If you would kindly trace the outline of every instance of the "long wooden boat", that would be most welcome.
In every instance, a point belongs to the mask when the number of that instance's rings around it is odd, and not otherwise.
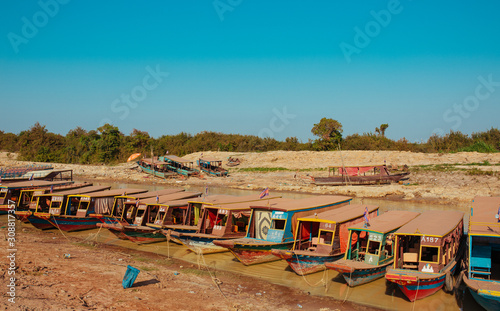
[[[29,210],[25,211],[16,211],[16,215],[21,218],[24,218],[35,227],[42,230],[54,228],[54,225],[45,216],[50,214],[50,209],[57,209],[66,205],[68,196],[73,195],[86,194],[110,189],[110,186],[89,186],[80,188],[57,192],[47,193],[44,190],[34,194],[33,199],[29,206]],[[39,217],[39,215],[43,215],[45,217]]]
[[[32,180],[27,181],[23,181],[4,184],[0,184],[0,214],[6,214],[12,205],[16,206],[18,202],[22,190],[33,189],[50,189],[50,187],[57,187],[74,184],[74,181],[52,181]]]
[[[174,208],[178,208],[175,214],[182,213],[182,208],[187,208],[188,203],[188,199],[200,196],[201,192],[182,191],[184,192],[180,192],[149,199],[138,201],[136,211],[133,216],[133,221],[129,224],[118,223],[110,224],[101,224],[102,227],[107,229],[121,239],[127,239],[139,244],[143,244],[163,241],[167,239],[161,232],[159,228],[154,228],[146,225],[155,221],[159,214],[165,214],[165,211],[172,213]]]
[[[47,214],[37,213],[36,216],[49,220],[53,225],[63,231],[76,231],[96,228],[97,223],[101,222],[96,216],[90,216],[90,214],[109,214],[114,201],[114,197],[118,195],[146,192],[148,190],[142,189],[129,189],[118,189],[96,192],[87,194],[69,195],[67,201],[66,205],[55,208],[51,208]]]
[[[178,174],[183,175],[187,177],[197,175],[199,174],[199,170],[195,169],[194,166],[193,161],[186,159],[173,155],[166,155],[161,157],[160,155],[159,160],[167,163],[167,169]]]
[[[53,165],[45,164],[37,165],[33,164],[35,165],[29,165],[13,167],[0,168],[0,181],[4,182],[5,181],[16,180],[16,179],[21,177],[27,173],[33,171],[46,170],[53,169]]]
[[[200,170],[206,173],[210,176],[220,177],[224,177],[228,175],[228,171],[222,167],[222,161],[220,160],[204,157],[206,158],[201,158],[198,160],[198,164],[200,168]]]
[[[385,277],[388,281],[396,283],[406,297],[411,301],[424,298],[437,292],[446,284],[447,290],[451,291],[453,287],[452,275],[455,271],[457,264],[460,242],[463,235],[463,219],[464,213],[457,211],[427,211],[402,227],[395,232],[395,252],[393,268],[387,270]]]
[[[192,251],[196,253],[206,254],[222,252],[228,251],[228,249],[214,244],[213,240],[221,240],[241,238],[245,236],[251,212],[250,206],[254,204],[253,202],[245,202],[243,203],[235,203],[219,205],[205,206],[199,222],[198,230],[194,233],[182,233],[171,231],[170,235],[175,237],[184,245]],[[272,204],[276,199],[270,199],[268,203]]]
[[[320,186],[353,185],[385,184],[393,182],[397,182],[409,175],[409,172],[405,172],[396,174],[391,174],[386,165],[372,165],[370,166],[332,166],[328,167],[329,175],[328,177],[313,177],[313,184]]]
[[[137,161],[137,163],[142,172],[155,176],[155,177],[166,178],[172,177],[177,174],[168,168],[169,162],[160,161],[159,159],[145,158]]]
[[[9,174],[4,178],[0,181],[4,184],[15,182],[33,180],[58,181],[64,180],[69,181],[73,180],[73,173],[72,169],[63,169],[43,168],[39,170],[32,170],[28,171],[21,175],[13,175]]]
[[[304,275],[321,271],[326,269],[325,263],[340,259],[344,254],[348,246],[347,242],[348,238],[348,227],[356,224],[363,223],[365,214],[370,219],[377,216],[379,207],[372,205],[352,204],[311,216],[298,218],[297,230],[294,237],[295,241],[293,247],[289,250],[273,249],[272,253],[282,259],[286,260],[290,267],[299,275]]]
[[[213,195],[205,196],[189,201],[188,208],[183,212],[182,222],[174,224],[164,224],[162,228],[162,233],[169,238],[169,240],[182,245],[181,241],[176,238],[177,235],[172,235],[170,231],[174,231],[177,233],[194,233],[198,230],[199,220],[201,217],[205,206],[222,205],[243,202],[267,202],[267,199],[280,198],[280,196],[269,196],[263,199],[261,199],[259,194],[253,194],[242,196],[224,195]]]
[[[248,265],[272,261],[281,259],[271,253],[271,249],[277,249],[286,250],[292,248],[294,241],[294,233],[297,223],[297,218],[303,217],[333,209],[349,204],[352,198],[344,196],[315,196],[298,200],[282,199],[277,199],[268,205],[263,202],[259,205],[251,206],[252,211],[249,224],[249,229],[244,238],[225,240],[215,240],[213,244],[223,247],[228,248],[239,261],[245,265]]]
[[[466,268],[463,280],[475,300],[485,309],[489,311],[496,310],[500,310],[500,224],[498,216],[499,215],[500,197],[475,197],[473,201],[470,216],[467,243],[467,255],[465,259]]]
[[[393,263],[394,256],[393,239],[394,232],[407,223],[417,217],[421,213],[408,211],[390,211],[369,221],[369,226],[359,225],[348,228],[349,232],[348,248],[343,259],[332,262],[324,263],[327,268],[338,272],[342,275],[349,286],[354,286],[367,283],[376,279],[384,277],[386,268]]]
[[[110,213],[100,214],[96,213],[89,215],[98,218],[102,223],[106,223],[109,225],[127,225],[133,222],[139,201],[150,198],[155,198],[182,192],[185,190],[181,188],[168,188],[164,189],[133,194],[119,195],[114,197],[113,205]]]

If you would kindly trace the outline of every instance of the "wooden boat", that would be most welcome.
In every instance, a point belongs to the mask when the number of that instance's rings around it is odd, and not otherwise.
[[[195,169],[194,166],[193,161],[189,160],[173,155],[167,155],[159,157],[159,160],[167,163],[166,168],[173,172],[187,177],[197,175],[199,174],[199,170]]]
[[[6,214],[12,205],[16,206],[18,202],[22,190],[33,189],[50,189],[50,187],[58,187],[73,184],[73,181],[50,181],[32,180],[27,181],[23,181],[4,184],[0,184],[0,214]]]
[[[320,186],[353,185],[385,184],[393,182],[397,182],[409,175],[409,172],[394,174],[390,173],[386,165],[373,165],[371,166],[332,166],[328,167],[329,174],[328,177],[313,177],[313,184]]]
[[[345,254],[345,258],[332,262],[328,262],[324,265],[329,269],[337,271],[342,275],[349,286],[354,286],[367,283],[376,279],[384,277],[386,268],[393,263],[394,256],[393,239],[394,232],[402,226],[417,217],[421,213],[408,211],[390,211],[369,221],[369,226],[359,225],[348,228],[349,232],[348,249]]]
[[[291,250],[272,249],[272,253],[280,258],[286,260],[289,265],[297,274],[302,275],[318,272],[326,269],[325,263],[337,260],[342,258],[348,246],[348,227],[362,223],[366,211],[370,219],[377,216],[379,207],[371,205],[352,204],[314,215],[297,219],[298,221],[297,229],[294,237],[295,241]]]
[[[185,190],[181,188],[167,188],[162,190],[144,192],[140,193],[115,196],[112,208],[110,213],[100,214],[95,213],[90,215],[90,216],[98,218],[102,223],[106,223],[110,225],[127,225],[133,222],[138,204],[136,203],[144,199],[160,197],[163,196],[182,192]]]
[[[54,228],[54,225],[50,222],[46,216],[50,215],[50,210],[60,208],[66,205],[68,196],[73,195],[86,194],[110,189],[110,186],[89,186],[80,188],[57,192],[50,193],[46,193],[42,190],[36,190],[40,193],[35,193],[33,197],[34,202],[31,202],[27,211],[16,211],[16,216],[24,218],[35,227],[42,230]],[[39,217],[39,215],[43,215],[43,217]]]
[[[198,230],[199,220],[200,219],[205,206],[223,205],[241,202],[257,202],[262,200],[262,202],[267,201],[267,199],[279,198],[281,196],[269,196],[264,199],[261,199],[259,194],[254,194],[243,196],[221,195],[215,195],[205,196],[189,201],[188,207],[184,211],[181,223],[173,224],[163,224],[162,233],[170,238],[169,240],[182,245],[181,241],[176,238],[177,235],[172,235],[170,231],[174,231],[178,233],[194,233]]]
[[[232,167],[239,165],[241,162],[238,158],[234,158],[230,157],[229,156],[228,161],[226,165]]]
[[[475,300],[485,309],[489,311],[496,310],[500,310],[500,223],[498,218],[500,202],[500,197],[475,197],[473,201],[470,216],[467,243],[467,255],[465,258],[465,264],[466,268],[463,276],[463,280]]]
[[[70,195],[68,196],[66,205],[50,209],[48,214],[37,213],[36,216],[49,220],[53,225],[63,231],[76,231],[96,228],[97,223],[101,222],[96,216],[90,216],[90,214],[110,214],[114,199],[115,196],[126,194],[134,194],[148,191],[144,189],[117,189],[97,192],[86,194]]]
[[[447,210],[449,211],[429,211],[425,212],[396,231],[394,235],[395,251],[393,268],[387,270],[385,277],[388,281],[396,283],[407,298],[411,301],[424,298],[438,292],[446,283],[447,290],[451,291],[453,286],[452,275],[456,269],[460,243],[463,233],[463,212]]]
[[[249,228],[244,238],[223,240],[215,240],[214,244],[229,249],[237,259],[245,265],[274,261],[281,259],[271,253],[271,249],[277,249],[286,250],[292,248],[294,241],[294,232],[296,228],[298,218],[307,216],[333,209],[349,204],[352,198],[344,196],[317,196],[298,200],[282,199],[277,199],[268,205],[259,201],[260,205],[254,204],[251,208],[252,210]]]
[[[160,213],[164,216],[170,212],[170,215],[172,213],[174,208],[186,208],[188,203],[188,199],[200,196],[201,192],[195,192],[185,191],[162,196],[155,198],[149,198],[144,200],[138,201],[137,206],[138,206],[133,216],[133,221],[129,224],[123,225],[123,223],[107,224],[103,224],[100,226],[107,229],[121,239],[127,239],[139,244],[158,242],[166,240],[166,237],[161,233],[160,229],[147,226],[147,223],[154,222]]]
[[[69,181],[73,180],[73,173],[71,169],[63,169],[43,168],[43,167],[39,170],[29,170],[19,175],[15,173],[14,174],[8,173],[6,175],[1,181],[5,184],[14,182],[33,180],[58,181],[65,180]]]
[[[137,163],[142,172],[153,175],[153,176],[163,178],[167,178],[172,177],[177,174],[168,168],[169,162],[160,161],[159,159],[145,158],[137,161]]]
[[[222,177],[223,177],[227,176],[228,172],[226,169],[222,168],[222,161],[220,160],[215,159],[211,158],[201,158],[197,161],[201,171],[203,171],[211,176]]]
[[[223,240],[245,237],[251,211],[250,206],[254,204],[253,202],[245,202],[243,203],[235,203],[219,205],[205,206],[200,219],[198,229],[195,233],[182,233],[171,231],[170,235],[177,238],[180,242],[192,251],[196,253],[206,254],[222,252],[228,251],[228,249],[214,244],[213,240]],[[271,205],[275,199],[271,199],[269,201]]]
[[[53,169],[53,165],[43,164],[41,165],[30,165],[20,166],[14,167],[0,168],[0,181],[4,182],[5,181],[15,180],[19,178],[29,172],[33,171],[46,170]]]
[[[34,210],[36,207],[38,197],[42,194],[53,193],[57,193],[62,191],[66,191],[76,189],[80,189],[86,187],[92,186],[92,183],[83,182],[81,183],[74,183],[66,185],[60,185],[52,186],[49,188],[45,188],[25,189],[21,190],[19,197],[16,204],[15,210],[15,214],[16,218],[22,222],[28,223],[27,216],[31,214],[31,210]]]

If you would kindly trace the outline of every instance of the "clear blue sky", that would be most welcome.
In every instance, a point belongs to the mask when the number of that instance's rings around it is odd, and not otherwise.
[[[266,1],[260,0],[110,1],[42,0],[38,1],[1,1],[0,20],[0,75],[1,131],[18,133],[39,122],[52,132],[63,134],[79,126],[87,130],[97,129],[103,122],[111,122],[127,135],[135,128],[147,132],[154,137],[182,132],[195,133],[203,131],[271,136],[281,140],[294,135],[303,141],[314,137],[309,130],[323,117],[334,118],[343,124],[344,136],[356,133],[373,132],[381,123],[388,123],[387,136],[394,139],[405,137],[411,141],[426,140],[434,132],[447,133],[451,128],[469,134],[498,126],[500,111],[500,1],[358,1]]]

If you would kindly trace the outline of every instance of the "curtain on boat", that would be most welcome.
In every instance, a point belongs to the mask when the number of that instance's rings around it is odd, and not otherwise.
[[[255,210],[255,237],[258,239],[266,240],[268,232],[271,227],[271,218],[272,212],[270,211],[259,211]]]
[[[99,198],[95,199],[94,209],[96,214],[111,214],[111,210],[114,202],[114,198],[112,197],[108,197],[110,198]]]

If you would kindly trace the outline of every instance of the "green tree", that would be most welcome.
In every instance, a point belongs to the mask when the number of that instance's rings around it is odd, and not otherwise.
[[[118,128],[109,124],[105,124],[97,129],[100,134],[100,137],[98,145],[98,162],[110,163],[119,159],[120,151],[120,147],[122,143],[122,138],[123,134],[118,130]]]
[[[327,118],[322,118],[318,124],[314,124],[314,127],[310,130],[313,134],[320,137],[319,139],[314,142],[313,147],[318,150],[328,150],[335,149],[338,143],[342,142],[342,131],[343,131],[341,123],[336,120],[331,119]]]
[[[375,130],[377,134],[378,133],[380,136],[385,137],[385,133],[386,129],[390,126],[387,124],[381,124],[380,129],[378,126]]]

